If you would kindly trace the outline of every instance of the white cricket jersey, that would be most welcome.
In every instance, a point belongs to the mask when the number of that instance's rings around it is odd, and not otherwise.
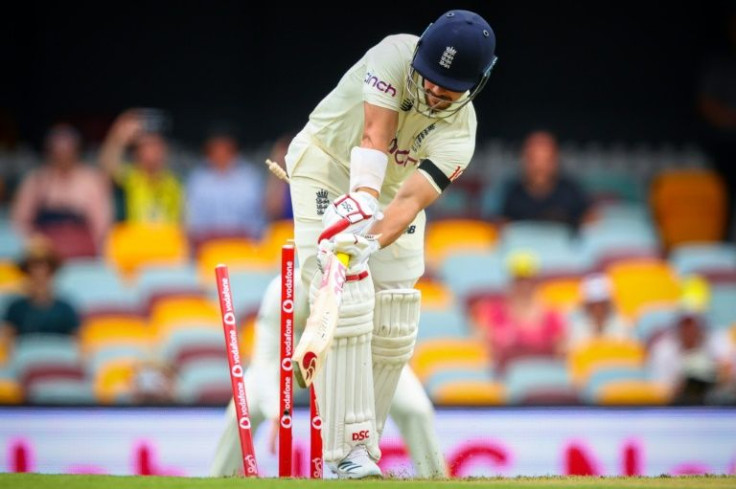
[[[462,173],[469,163],[474,152],[477,121],[472,103],[468,103],[456,113],[444,119],[434,119],[421,114],[411,107],[411,101],[406,92],[406,82],[418,37],[414,35],[400,34],[388,36],[367,51],[365,55],[345,73],[338,84],[314,109],[302,133],[308,136],[326,152],[348,169],[351,149],[360,144],[364,122],[364,102],[397,111],[399,115],[397,133],[389,148],[389,163],[381,191],[381,202],[386,203],[392,199],[402,182],[422,164],[420,171],[439,193]]]

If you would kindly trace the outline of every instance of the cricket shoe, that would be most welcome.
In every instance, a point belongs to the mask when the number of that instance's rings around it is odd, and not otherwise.
[[[333,473],[340,479],[382,478],[382,472],[378,466],[369,456],[365,445],[355,445],[348,455],[336,464],[330,462],[329,466]]]

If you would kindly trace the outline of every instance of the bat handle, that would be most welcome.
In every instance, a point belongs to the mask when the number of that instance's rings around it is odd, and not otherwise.
[[[337,252],[335,256],[345,267],[348,267],[349,260],[350,256],[348,254],[341,252]]]

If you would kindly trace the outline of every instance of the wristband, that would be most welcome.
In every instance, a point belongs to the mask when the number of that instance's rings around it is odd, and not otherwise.
[[[351,152],[350,167],[350,190],[351,192],[358,188],[363,187],[371,188],[380,194],[383,181],[385,177],[388,161],[388,156],[383,152],[375,149],[358,147],[354,147]]]

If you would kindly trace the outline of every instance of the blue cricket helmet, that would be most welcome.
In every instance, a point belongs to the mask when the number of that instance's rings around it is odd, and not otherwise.
[[[430,24],[420,38],[411,64],[413,69],[426,79],[446,89],[457,92],[463,92],[473,89],[473,96],[477,94],[486,82],[497,59],[495,55],[496,40],[494,32],[486,20],[476,13],[465,10],[451,10],[439,17],[434,23]]]

